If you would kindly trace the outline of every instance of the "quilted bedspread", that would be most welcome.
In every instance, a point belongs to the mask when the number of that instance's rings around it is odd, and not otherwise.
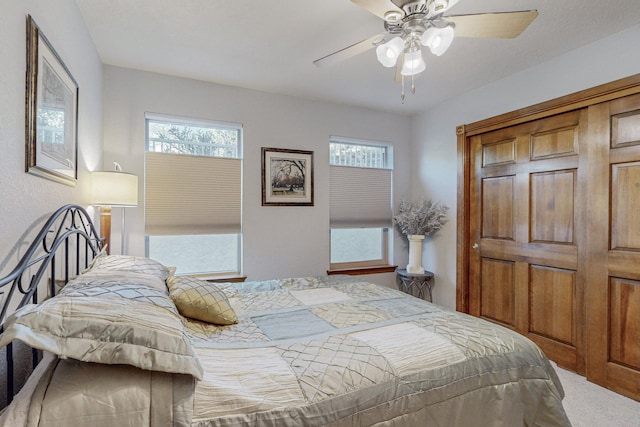
[[[205,371],[204,379],[196,384],[192,426],[311,426],[563,426],[570,426],[562,406],[563,391],[554,370],[537,346],[524,337],[500,326],[428,303],[395,290],[352,278],[330,276],[322,278],[301,278],[220,285],[240,319],[237,325],[222,327],[186,319],[187,332]]]
[[[239,317],[237,325],[217,326],[177,316],[205,373],[198,382],[191,375],[144,370],[129,365],[92,363],[53,357],[46,357],[5,413],[0,413],[0,425],[35,427],[65,427],[73,425],[109,426],[274,426],[345,426],[466,427],[571,426],[562,407],[563,390],[553,369],[538,347],[525,337],[497,325],[434,305],[387,287],[378,286],[354,278],[333,276],[320,278],[302,278],[256,282],[219,284]]]

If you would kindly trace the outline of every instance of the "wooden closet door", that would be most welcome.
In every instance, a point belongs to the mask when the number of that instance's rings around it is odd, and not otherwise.
[[[586,264],[588,282],[586,298],[587,328],[587,378],[595,382],[640,401],[640,94],[589,107],[590,146],[592,163],[587,200],[589,215],[589,229],[586,251],[590,261]]]
[[[580,156],[585,144],[586,109],[475,136],[471,138],[470,175],[470,221],[471,253],[469,257],[469,313],[510,327],[534,340],[548,356],[560,365],[584,373],[584,266],[578,261],[578,252],[585,240],[585,195],[584,158]]]

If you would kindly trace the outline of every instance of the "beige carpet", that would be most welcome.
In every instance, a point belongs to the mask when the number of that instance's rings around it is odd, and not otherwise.
[[[640,427],[640,402],[625,397],[588,381],[583,377],[569,371],[555,367],[565,391],[565,397],[563,404],[566,412],[574,427]]]

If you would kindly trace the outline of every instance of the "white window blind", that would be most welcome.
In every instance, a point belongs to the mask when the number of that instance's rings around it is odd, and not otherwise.
[[[145,224],[145,234],[150,235],[181,235],[241,233],[241,159],[210,157],[146,152]]]
[[[373,227],[385,228],[392,226],[392,209],[391,204],[392,170],[386,169],[365,168],[338,166],[330,166],[330,228],[350,228]]]

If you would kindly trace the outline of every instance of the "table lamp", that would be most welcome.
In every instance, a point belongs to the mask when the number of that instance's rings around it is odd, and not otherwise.
[[[92,182],[91,189],[91,193],[92,197],[91,204],[100,207],[100,236],[104,241],[106,248],[106,253],[110,254],[111,218],[111,213],[112,207],[136,207],[138,203],[138,176],[123,172],[119,164],[114,161],[115,171],[102,171],[92,172],[91,177]],[[122,216],[121,237],[121,254],[124,254],[124,241],[125,213],[123,208]]]

